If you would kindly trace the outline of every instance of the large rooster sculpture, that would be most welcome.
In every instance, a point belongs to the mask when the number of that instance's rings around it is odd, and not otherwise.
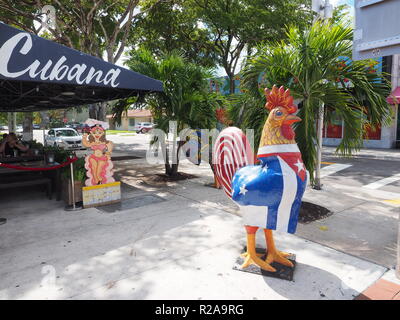
[[[277,270],[270,265],[274,262],[293,267],[292,262],[287,259],[288,254],[277,250],[274,243],[272,230],[294,233],[296,229],[301,200],[306,187],[307,176],[300,152],[294,139],[295,135],[291,125],[302,120],[294,114],[297,110],[289,90],[282,87],[273,86],[272,90],[264,89],[267,101],[265,106],[270,112],[263,129],[257,157],[261,164],[254,165],[254,156],[247,138],[241,130],[235,127],[228,127],[221,132],[216,141],[213,152],[217,178],[228,196],[239,205],[242,213],[247,234],[247,250],[242,268],[246,268],[252,263],[267,271],[273,272]],[[265,233],[267,248],[267,254],[265,262],[256,251],[256,232],[259,228],[263,228]]]

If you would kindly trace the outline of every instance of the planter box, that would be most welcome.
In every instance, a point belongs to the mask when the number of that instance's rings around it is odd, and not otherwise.
[[[63,180],[62,185],[62,192],[64,201],[69,205],[72,205],[72,192],[71,181],[69,180]],[[81,181],[76,181],[74,182],[75,190],[75,203],[80,202],[83,200],[82,194],[82,190],[83,184]]]
[[[119,181],[110,183],[91,186],[87,186],[83,187],[83,207],[86,208],[94,207],[116,203],[121,202],[121,185]]]

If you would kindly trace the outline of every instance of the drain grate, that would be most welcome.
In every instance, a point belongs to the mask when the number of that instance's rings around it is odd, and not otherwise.
[[[139,196],[123,200],[121,202],[100,207],[97,208],[97,210],[108,213],[112,213],[120,211],[123,211],[136,208],[145,206],[166,201],[166,200],[158,196],[154,195],[142,195],[140,196]]]

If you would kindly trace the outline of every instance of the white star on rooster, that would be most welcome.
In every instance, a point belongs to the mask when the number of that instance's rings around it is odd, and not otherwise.
[[[298,158],[297,163],[294,164],[296,167],[297,165],[298,171],[299,174],[302,170],[306,170],[304,169],[304,165]]]
[[[265,165],[262,170],[263,173],[264,171],[264,173],[268,171],[268,167],[269,166]]]
[[[240,190],[239,194],[241,194],[245,195],[248,190],[246,189],[246,185],[242,185],[240,188]]]

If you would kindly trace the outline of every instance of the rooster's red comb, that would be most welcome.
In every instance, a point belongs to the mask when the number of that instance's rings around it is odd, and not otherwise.
[[[288,89],[285,90],[283,86],[282,85],[279,89],[275,84],[270,91],[268,88],[263,89],[267,100],[267,102],[265,106],[267,109],[271,110],[279,106],[284,108],[287,109],[289,114],[294,113],[297,111],[297,107],[293,103],[293,98],[290,94],[290,90]]]

